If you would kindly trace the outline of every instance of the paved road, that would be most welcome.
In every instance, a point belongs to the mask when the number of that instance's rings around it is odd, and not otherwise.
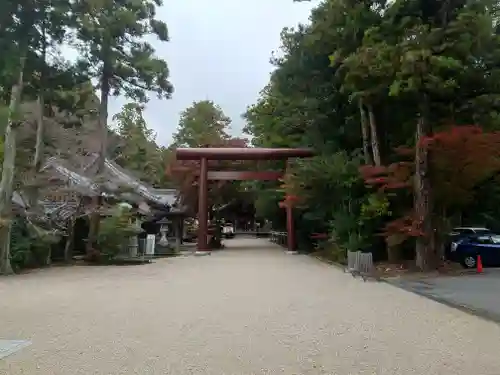
[[[463,309],[500,323],[500,269],[486,268],[483,274],[478,274],[464,275],[456,277],[445,276],[439,277],[425,278],[420,280],[402,279],[398,279],[390,280],[393,284],[414,292],[428,297]]]
[[[228,244],[233,248],[205,257],[190,257],[161,260],[152,265],[119,267],[78,267],[54,269],[0,280],[0,339],[29,339],[34,344],[0,361],[0,374],[58,375],[159,374],[249,375],[255,374],[316,375],[404,375],[498,375],[500,367],[498,349],[500,326],[384,283],[362,282],[332,267],[306,256],[284,254],[279,248],[272,248],[264,239],[237,239]]]

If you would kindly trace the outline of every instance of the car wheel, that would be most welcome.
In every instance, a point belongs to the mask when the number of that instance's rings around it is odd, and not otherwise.
[[[476,267],[476,263],[477,263],[476,257],[472,256],[468,256],[463,259],[462,264],[465,268],[472,268]]]

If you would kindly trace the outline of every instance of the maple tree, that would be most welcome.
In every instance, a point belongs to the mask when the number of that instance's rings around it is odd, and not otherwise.
[[[461,211],[476,198],[475,194],[479,186],[500,172],[500,132],[487,132],[478,126],[453,126],[435,133],[431,136],[422,138],[418,146],[426,148],[429,153],[429,177],[432,188],[432,214],[435,222],[446,220],[448,216]],[[415,212],[412,199],[411,190],[414,183],[415,165],[412,159],[414,152],[411,148],[402,147],[395,150],[399,156],[408,160],[398,161],[387,166],[379,166],[365,165],[359,169],[364,181],[368,184],[386,192],[397,192],[400,206],[403,200],[407,209],[397,218],[387,223],[383,232],[385,236],[401,234],[407,237],[420,237],[426,234],[420,229],[421,219]]]

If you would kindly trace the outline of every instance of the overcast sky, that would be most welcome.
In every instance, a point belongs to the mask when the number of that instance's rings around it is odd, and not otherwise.
[[[165,0],[165,4],[158,12],[159,18],[168,24],[171,41],[167,43],[156,43],[157,54],[168,62],[175,91],[171,100],[159,100],[152,97],[147,106],[146,116],[149,126],[156,131],[158,144],[166,145],[170,143],[172,134],[177,126],[180,112],[195,101],[209,99],[220,105],[228,116],[233,119],[232,134],[239,135],[244,122],[240,117],[247,105],[254,103],[260,91],[268,81],[272,66],[268,63],[272,52],[280,46],[279,33],[284,26],[293,26],[300,22],[306,22],[311,8],[317,1],[301,3],[295,3],[291,0]],[[125,102],[120,98],[112,101],[110,114],[116,113]]]

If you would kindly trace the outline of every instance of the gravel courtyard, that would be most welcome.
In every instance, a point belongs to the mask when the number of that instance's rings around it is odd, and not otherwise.
[[[25,275],[0,279],[0,339],[31,340],[31,345],[0,361],[0,374],[59,375],[164,374],[248,375],[252,374],[405,375],[498,375],[500,371],[500,326],[383,283],[363,282],[307,256],[286,254],[263,239],[238,238],[228,242],[229,249],[203,257],[189,257],[159,260],[155,264],[139,266],[54,268]]]

